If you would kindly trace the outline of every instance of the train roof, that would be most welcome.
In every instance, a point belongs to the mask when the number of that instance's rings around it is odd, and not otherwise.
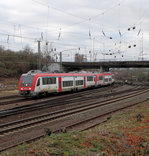
[[[42,77],[49,76],[53,77],[66,76],[87,76],[102,75],[112,75],[115,73],[25,73],[27,74],[22,74],[22,76],[33,75],[33,76]]]
[[[35,74],[23,74],[24,76],[27,75],[33,75],[38,77],[51,76],[55,77],[64,76],[92,76],[96,74],[93,73],[39,73]]]
[[[97,73],[97,75],[116,75],[113,73]]]

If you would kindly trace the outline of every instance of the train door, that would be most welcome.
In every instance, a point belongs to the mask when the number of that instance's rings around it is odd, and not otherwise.
[[[96,75],[94,75],[94,84],[96,88],[97,84],[98,86],[97,81],[98,76]]]
[[[39,92],[41,88],[41,79],[39,77],[36,84],[36,91]]]
[[[86,77],[84,77],[84,88],[86,88]]]
[[[103,85],[105,85],[105,76],[103,76]]]
[[[77,89],[76,83],[77,79],[77,76],[74,76],[73,79],[74,90]]]
[[[62,78],[60,76],[58,79],[58,84],[59,92],[63,91],[62,90]]]

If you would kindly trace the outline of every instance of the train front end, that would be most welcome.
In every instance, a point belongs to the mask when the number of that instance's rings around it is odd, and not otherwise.
[[[36,93],[34,91],[34,87],[35,89],[34,85],[34,81],[35,75],[33,74],[22,74],[22,75],[19,82],[19,95],[22,96],[27,97],[31,97],[36,96]]]

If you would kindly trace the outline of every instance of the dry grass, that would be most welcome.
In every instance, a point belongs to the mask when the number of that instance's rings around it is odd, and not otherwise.
[[[14,95],[18,94],[18,86],[19,80],[15,78],[0,78],[0,96],[5,96]]]
[[[5,90],[1,91],[0,92],[0,96],[4,96],[17,95],[18,94],[18,90],[14,89],[12,90],[10,90],[6,91],[8,90],[4,91]]]
[[[0,83],[4,85],[16,84],[17,85],[19,81],[17,78],[0,78]]]

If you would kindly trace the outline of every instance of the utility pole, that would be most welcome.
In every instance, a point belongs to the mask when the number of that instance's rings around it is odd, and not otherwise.
[[[62,70],[62,52],[60,52],[60,73]]]
[[[95,40],[94,42],[95,38],[94,36],[93,41],[93,48],[92,46],[93,50],[92,48],[93,54],[93,60],[95,60],[95,55],[94,50],[95,42],[94,44]]]
[[[60,70],[62,73],[62,52],[66,51],[75,50],[77,49],[67,49],[65,50],[64,50],[60,52],[59,53],[60,57],[59,61],[60,59]],[[56,51],[56,50],[55,49],[55,51]]]
[[[143,53],[143,49],[144,51],[143,46],[143,32],[142,35],[140,42],[140,52],[138,57],[138,61],[140,56],[140,60],[143,61],[144,60]]]
[[[38,69],[41,70],[41,55],[40,42],[42,42],[38,40],[37,43],[38,41]]]
[[[141,47],[142,45],[141,49],[142,61],[144,60],[143,53],[143,32],[142,35],[142,42]]]

